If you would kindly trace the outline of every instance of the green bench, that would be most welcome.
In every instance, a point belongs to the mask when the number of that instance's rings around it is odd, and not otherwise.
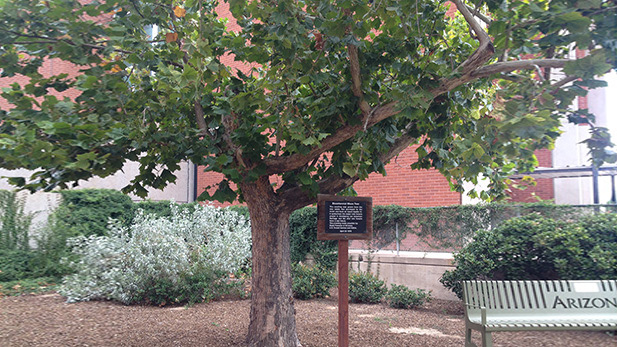
[[[465,346],[476,346],[471,340],[472,329],[478,331],[482,334],[482,347],[492,346],[491,332],[539,330],[617,330],[617,280],[603,280],[593,281],[571,280],[569,281],[463,281],[463,298],[465,306],[465,327],[466,331]]]

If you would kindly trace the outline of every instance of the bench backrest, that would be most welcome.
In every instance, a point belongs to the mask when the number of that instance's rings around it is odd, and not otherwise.
[[[481,314],[479,307],[483,307],[494,316],[502,316],[506,317],[527,315],[532,312],[541,312],[548,316],[567,316],[573,318],[592,315],[600,318],[617,317],[617,280],[587,281],[582,280],[559,281],[463,281],[464,300],[466,304],[471,304],[471,307],[467,307],[467,313],[470,317]]]

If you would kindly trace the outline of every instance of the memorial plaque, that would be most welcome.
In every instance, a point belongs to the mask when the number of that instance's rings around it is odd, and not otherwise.
[[[320,240],[345,240],[362,239],[367,240],[372,238],[372,198],[368,197],[344,197],[329,195],[318,195],[318,233],[317,238]]]

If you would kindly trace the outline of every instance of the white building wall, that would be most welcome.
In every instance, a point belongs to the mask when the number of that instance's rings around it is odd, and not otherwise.
[[[193,201],[194,181],[194,165],[188,162],[180,163],[181,169],[174,173],[177,178],[176,182],[161,190],[150,189],[149,193],[146,199],[157,201],[164,200],[174,200],[177,202],[184,203]],[[60,195],[56,193],[39,192],[32,194],[26,191],[21,191],[18,195],[25,200],[25,208],[27,212],[35,213],[33,226],[39,226],[45,223],[49,214],[58,206]],[[103,188],[120,190],[130,182],[138,172],[138,163],[134,162],[129,162],[124,165],[123,170],[111,176],[104,178],[94,177],[87,181],[81,181],[75,189],[96,188]],[[0,169],[0,189],[13,190],[16,188],[9,184],[7,179],[1,177],[29,177],[30,173],[26,170],[8,170]],[[130,195],[134,201],[143,200],[134,195]]]
[[[568,124],[566,120],[562,126],[563,134],[557,139],[552,155],[554,168],[590,166],[590,158],[587,146],[583,141],[589,138],[589,126]],[[613,138],[617,138],[616,124],[617,108],[617,79],[614,73],[602,77],[610,85],[606,88],[590,90],[588,94],[588,107],[590,112],[596,116],[595,126],[609,127]],[[593,182],[591,177],[583,177],[579,178],[559,178],[554,180],[555,200],[556,204],[593,204]],[[612,192],[610,176],[599,176],[599,204],[610,202]]]

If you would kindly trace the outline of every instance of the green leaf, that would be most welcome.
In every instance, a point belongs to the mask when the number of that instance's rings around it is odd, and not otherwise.
[[[357,174],[357,171],[353,164],[348,162],[344,162],[346,163],[343,163],[343,172],[348,175],[348,176],[353,177]]]

